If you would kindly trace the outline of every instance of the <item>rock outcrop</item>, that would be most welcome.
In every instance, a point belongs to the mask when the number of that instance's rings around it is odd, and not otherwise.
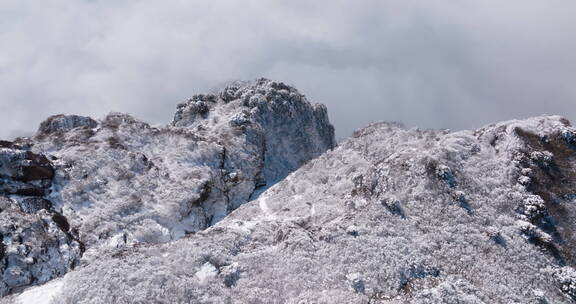
[[[572,139],[576,130],[560,117],[538,117],[532,119],[494,124],[475,131],[450,132],[432,130],[406,129],[396,124],[378,123],[358,131],[335,149],[308,163],[268,190],[256,200],[242,206],[212,227],[189,237],[168,244],[136,248],[114,257],[96,262],[66,276],[65,287],[58,296],[61,303],[182,302],[217,303],[571,303],[575,300],[574,241],[576,151]]]
[[[328,119],[326,107],[320,104],[311,106],[303,95],[294,88],[282,83],[259,78],[254,84],[240,82],[230,85],[218,94],[196,95],[186,102],[179,104],[172,125],[178,127],[185,127],[193,129],[203,136],[218,136],[224,139],[230,137],[230,133],[241,133],[245,135],[241,144],[259,147],[263,163],[259,165],[263,180],[270,181],[280,180],[303,163],[311,159],[311,155],[317,156],[335,145],[334,136],[334,130]]]
[[[66,219],[58,214],[45,209],[40,210],[32,214],[22,212],[16,202],[4,197],[0,197],[0,236],[3,240],[0,247],[0,295],[4,295],[32,284],[41,284],[66,273],[75,267],[79,262],[82,250],[81,242],[76,241],[71,231],[61,224]]]
[[[50,186],[50,182],[53,176],[53,169],[47,158],[43,155],[30,152],[25,150],[8,148],[0,148],[0,193],[36,196],[42,196],[46,194],[46,189]]]
[[[41,123],[38,130],[38,134],[45,134],[60,133],[68,131],[77,128],[81,127],[88,128],[94,128],[99,124],[95,120],[89,117],[74,115],[68,115],[59,114],[50,117]]]
[[[0,150],[0,297],[32,284],[41,284],[64,274],[75,267],[79,262],[82,251],[82,245],[75,237],[67,224],[66,218],[52,210],[50,201],[44,198],[50,191],[53,169],[50,162],[44,155],[32,153],[13,143],[4,142]]]

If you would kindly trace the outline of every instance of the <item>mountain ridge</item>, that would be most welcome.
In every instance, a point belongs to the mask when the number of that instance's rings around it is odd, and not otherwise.
[[[62,291],[64,303],[101,303],[131,299],[137,303],[151,300],[179,303],[452,303],[570,303],[574,300],[573,240],[567,234],[574,223],[557,220],[549,204],[557,204],[566,208],[568,217],[572,218],[574,198],[564,193],[574,189],[570,178],[552,193],[556,202],[547,202],[528,185],[555,182],[555,175],[542,174],[536,170],[552,170],[557,165],[562,175],[573,170],[576,157],[572,139],[576,131],[560,116],[548,116],[495,124],[473,131],[451,132],[400,128],[397,124],[378,123],[358,131],[353,137],[308,163],[271,188],[256,200],[242,206],[211,228],[173,243],[139,250],[105,264],[102,260],[70,275],[74,285]],[[558,150],[543,151],[546,142],[559,145]],[[534,134],[544,146],[534,147],[532,137],[524,134]],[[123,286],[122,291],[107,288],[108,284]],[[112,283],[102,280],[104,273],[114,278]],[[135,273],[125,278],[121,273]]]
[[[98,223],[82,235],[82,226],[62,242],[81,240],[88,247],[77,267],[58,280],[2,299],[0,303],[21,303],[37,294],[51,294],[45,303],[363,303],[571,303],[576,302],[576,244],[574,226],[576,195],[576,129],[561,116],[544,116],[494,123],[475,130],[457,131],[405,128],[401,124],[383,122],[370,124],[336,146],[324,106],[312,106],[293,88],[267,79],[254,82],[233,84],[217,94],[197,95],[179,105],[173,121],[163,132],[123,114],[111,114],[94,128],[91,120],[76,117],[67,122],[57,117],[44,125],[29,153],[59,153],[70,159],[56,159],[49,201],[64,212],[67,204],[82,212],[83,202],[76,199],[78,192],[71,192],[60,201],[52,193],[67,194],[63,189],[96,177],[115,177],[107,183],[117,188],[124,183],[140,190],[158,175],[137,175],[163,163],[169,176],[186,171],[183,160],[195,159],[190,169],[208,165],[211,183],[203,183],[202,172],[180,177],[195,182],[172,188],[165,195],[175,195],[188,185],[193,189],[187,196],[203,202],[204,212],[214,212],[223,200],[230,203],[220,220],[205,220],[194,233],[177,233],[182,226],[172,226],[153,215],[145,225],[130,220],[135,205],[104,214],[122,224],[100,238]],[[88,167],[71,169],[68,176],[61,176],[64,165],[85,152],[86,143],[107,152]],[[46,213],[41,203],[24,205],[22,199],[8,198],[14,208],[31,210],[35,217]],[[123,193],[97,187],[91,189],[87,198],[114,198]],[[119,173],[105,166],[109,164],[130,164],[131,170]],[[211,153],[192,154],[188,139]],[[179,152],[165,155],[168,136]],[[148,195],[149,208],[167,203]],[[268,189],[247,203],[255,192],[265,183]],[[67,212],[71,227],[78,225],[71,210]],[[82,225],[90,224],[90,218],[84,215]],[[251,176],[244,181],[233,173]],[[169,212],[165,219],[180,218]],[[155,133],[160,141],[151,145]],[[24,141],[15,144],[25,147],[30,143]],[[46,185],[32,180],[34,186]]]

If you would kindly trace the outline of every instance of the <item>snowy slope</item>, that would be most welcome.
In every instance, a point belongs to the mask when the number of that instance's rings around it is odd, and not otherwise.
[[[563,118],[552,116],[494,124],[475,131],[450,132],[433,130],[405,129],[395,124],[379,123],[360,130],[337,148],[308,163],[271,188],[256,200],[244,205],[210,228],[170,243],[126,249],[122,254],[109,255],[68,274],[61,292],[53,303],[571,303],[576,299],[575,244],[573,233],[576,198],[576,131]]]
[[[89,263],[108,254],[120,254],[124,248],[172,241],[209,227],[251,198],[252,194],[272,185],[308,161],[335,146],[334,131],[328,120],[326,108],[321,105],[312,105],[295,89],[282,83],[260,79],[253,82],[233,83],[216,94],[196,95],[179,105],[173,122],[165,126],[153,127],[126,114],[112,113],[99,121],[77,115],[55,115],[42,122],[36,135],[31,138],[18,139],[16,143],[2,142],[8,147],[0,156],[0,161],[10,165],[0,167],[0,184],[0,199],[10,201],[18,209],[13,218],[7,218],[0,207],[0,217],[9,219],[2,223],[8,227],[1,232],[21,229],[12,228],[26,208],[23,195],[31,195],[45,203],[27,217],[38,217],[37,212],[55,212],[66,220],[66,227],[57,232],[72,236],[68,242],[78,241],[83,252],[73,251],[71,265],[55,265],[49,269],[29,259],[37,258],[24,249],[18,252],[18,263],[12,261],[12,255],[4,255],[4,244],[14,251],[19,246],[40,247],[46,245],[35,240],[42,231],[32,233],[17,243],[4,237],[0,252],[0,273],[5,276],[0,283],[0,295],[33,284],[42,283],[74,267],[82,254],[82,263]],[[48,166],[50,175],[41,181],[21,182],[21,173],[14,171],[28,168],[27,154],[41,156]],[[40,274],[30,276],[20,260],[40,267]],[[21,273],[30,280],[6,279],[9,273]],[[34,193],[29,192],[29,187],[40,187]],[[41,173],[42,166],[32,167]],[[49,222],[43,219],[38,225]]]

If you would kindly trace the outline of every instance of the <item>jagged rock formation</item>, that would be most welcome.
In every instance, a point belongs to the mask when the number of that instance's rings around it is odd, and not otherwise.
[[[122,248],[174,240],[209,227],[247,201],[261,188],[270,186],[314,157],[335,146],[334,131],[328,120],[326,108],[320,105],[312,105],[295,89],[281,83],[260,79],[253,83],[234,83],[216,95],[196,95],[179,106],[173,122],[169,126],[153,127],[126,114],[113,113],[99,121],[77,115],[56,115],[42,122],[37,133],[31,138],[18,139],[16,143],[2,142],[7,148],[0,149],[0,194],[9,195],[20,204],[20,209],[7,215],[5,225],[29,232],[20,238],[22,242],[34,247],[45,234],[50,244],[65,243],[85,246],[82,262],[89,263],[108,254],[117,254]],[[59,266],[49,278],[62,274],[75,265],[81,252],[74,251],[68,260],[56,261],[51,252],[34,254],[29,264],[40,267],[36,260],[46,259]],[[58,214],[67,226],[56,235],[49,214]],[[15,286],[46,282],[42,279],[21,280]],[[22,276],[29,277],[32,270],[22,269]],[[9,246],[5,235],[3,246]],[[34,199],[17,195],[37,196]]]
[[[65,223],[65,218],[58,214],[44,209],[30,214],[23,213],[15,202],[4,197],[0,197],[0,234],[3,240],[0,246],[0,295],[4,295],[10,292],[32,284],[41,284],[66,273],[77,265],[82,251],[81,244],[74,237]]]
[[[50,202],[42,197],[48,193],[53,173],[53,169],[47,157],[24,150],[20,146],[4,141],[0,150],[0,296],[31,284],[41,284],[66,273],[77,265],[83,249],[81,243],[77,241],[67,222],[66,218],[52,210]]]
[[[36,196],[41,196],[45,195],[46,190],[50,185],[50,181],[53,176],[53,170],[47,158],[43,155],[36,154],[29,151],[23,150],[18,146],[8,142],[4,142],[4,148],[0,148],[0,193]]]
[[[379,123],[360,130],[337,148],[308,163],[268,190],[256,200],[242,206],[211,228],[171,243],[127,249],[123,253],[109,256],[68,274],[58,290],[57,303],[466,303],[570,303],[576,300],[576,272],[574,268],[574,216],[576,200],[576,130],[560,117],[538,117],[533,119],[500,123],[477,130],[452,133],[445,131],[405,129],[395,124]]]
[[[306,98],[294,88],[282,83],[261,79],[253,85],[241,82],[230,85],[217,95],[196,95],[186,102],[179,105],[172,126],[185,127],[195,130],[199,135],[220,138],[224,141],[240,132],[244,134],[243,141],[229,144],[255,147],[261,150],[249,152],[258,154],[264,160],[257,166],[262,181],[278,181],[313,156],[317,156],[335,145],[333,128],[328,121],[327,111],[325,105],[317,104],[311,107],[307,102],[302,102]]]

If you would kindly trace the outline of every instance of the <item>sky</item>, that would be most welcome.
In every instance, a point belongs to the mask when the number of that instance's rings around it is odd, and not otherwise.
[[[339,139],[374,121],[399,121],[410,127],[464,129],[476,128],[492,122],[544,114],[558,114],[576,122],[576,2],[572,0],[380,0],[293,0],[289,1],[215,0],[0,0],[0,138],[8,139],[33,133],[41,121],[50,115],[62,113],[88,115],[99,119],[111,111],[126,112],[153,124],[171,122],[176,104],[197,93],[209,92],[231,81],[265,77],[294,85],[313,102],[326,104]]]

